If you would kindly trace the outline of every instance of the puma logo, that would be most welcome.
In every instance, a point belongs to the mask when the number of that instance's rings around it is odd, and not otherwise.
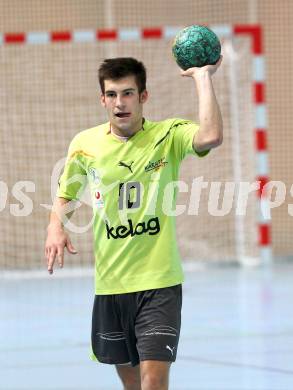
[[[175,347],[172,348],[168,345],[166,345],[166,349],[170,350],[170,351],[173,357]]]
[[[134,161],[131,162],[130,165],[129,165],[122,161],[119,161],[118,167],[119,166],[120,166],[128,168],[131,172],[132,174],[133,172],[131,168],[132,164],[133,166]]]

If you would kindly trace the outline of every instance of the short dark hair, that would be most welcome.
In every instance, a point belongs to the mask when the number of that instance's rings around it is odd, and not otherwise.
[[[98,72],[99,81],[101,90],[103,95],[105,92],[105,80],[118,80],[118,79],[133,75],[135,78],[139,93],[142,93],[146,88],[146,70],[144,64],[134,58],[130,57],[119,57],[115,58],[105,59],[100,66]]]

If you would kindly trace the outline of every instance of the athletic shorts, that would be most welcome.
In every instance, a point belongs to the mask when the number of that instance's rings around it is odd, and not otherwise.
[[[176,360],[177,349],[179,338],[181,323],[182,291],[181,284],[175,286],[138,292],[124,294],[106,295],[96,295],[94,302],[92,320],[92,348],[94,356],[99,362],[110,364],[130,364],[133,366],[144,360],[153,360],[173,362]]]

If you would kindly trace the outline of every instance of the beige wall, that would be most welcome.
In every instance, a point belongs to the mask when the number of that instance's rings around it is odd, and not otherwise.
[[[292,67],[293,63],[292,44],[290,38],[293,33],[293,3],[289,0],[279,2],[269,1],[260,1],[260,22],[264,26],[265,34],[265,46],[267,66],[267,98],[269,117],[269,141],[270,161],[271,179],[285,182],[288,194],[293,182],[293,171],[292,173],[293,159],[292,149],[293,143],[293,135],[291,121],[291,113],[293,98],[293,78]],[[293,216],[288,216],[288,203],[292,203],[292,196],[287,195],[285,204],[274,211],[273,216],[273,228],[274,250],[276,254],[285,256],[292,255],[293,251],[292,232],[293,234]]]

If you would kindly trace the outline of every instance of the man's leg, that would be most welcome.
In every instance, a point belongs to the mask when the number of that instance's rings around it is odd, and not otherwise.
[[[140,364],[142,390],[167,390],[168,388],[170,365],[176,360],[177,350],[179,340],[181,320],[182,290],[181,284],[174,286],[141,292],[138,297],[139,308],[135,326],[137,340],[136,344],[139,356]]]
[[[138,365],[134,367],[130,365],[116,365],[116,369],[125,389],[123,390],[141,390],[140,370],[140,366]]]
[[[140,365],[141,379],[141,390],[168,390],[169,380],[170,362],[151,360],[144,360],[146,361],[141,361]]]

